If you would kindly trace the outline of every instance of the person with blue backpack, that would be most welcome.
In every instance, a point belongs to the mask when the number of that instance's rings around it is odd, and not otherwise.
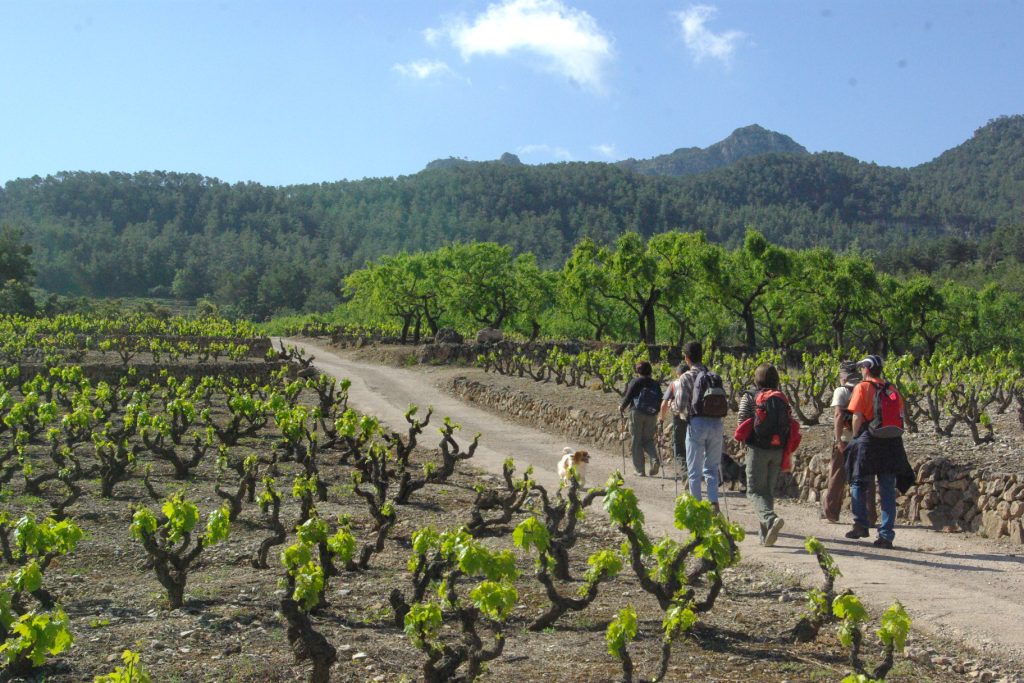
[[[628,384],[618,411],[622,416],[627,407],[631,409],[630,424],[632,437],[631,452],[632,461],[636,474],[641,477],[646,476],[644,464],[646,453],[650,459],[650,475],[655,476],[660,470],[661,464],[657,451],[656,440],[658,417],[662,402],[662,394],[660,384],[652,378],[652,367],[649,361],[641,361],[634,366],[636,375]]]
[[[872,545],[885,549],[894,548],[897,487],[904,493],[913,484],[914,474],[908,462],[902,439],[904,424],[903,401],[896,387],[882,377],[883,361],[878,355],[870,355],[857,363],[863,379],[854,389],[847,409],[852,415],[852,431],[855,437],[845,449],[845,467],[850,484],[854,521],[852,529],[844,535],[851,540],[870,536],[866,498],[867,484],[876,477],[881,512],[877,538]]]
[[[694,498],[702,500],[701,480],[706,482],[708,499],[715,511],[719,511],[718,495],[719,471],[722,453],[724,428],[723,419],[728,412],[728,398],[721,378],[703,364],[703,347],[698,341],[689,341],[683,348],[684,361],[689,368],[681,377],[679,383],[679,401],[683,408],[683,418],[687,424],[685,447],[689,489]]]

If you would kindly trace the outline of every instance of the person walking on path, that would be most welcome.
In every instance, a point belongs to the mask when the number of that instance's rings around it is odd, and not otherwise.
[[[854,435],[852,429],[852,416],[848,410],[853,391],[860,379],[856,361],[845,360],[840,363],[839,372],[840,385],[834,391],[830,406],[833,410],[833,443],[827,487],[822,499],[822,517],[833,523],[838,523],[843,504],[846,497],[847,480],[845,466],[845,452]],[[875,484],[872,477],[865,485],[865,498],[867,506],[867,519],[872,527],[877,522],[877,513]]]
[[[882,379],[882,359],[876,355],[870,355],[857,363],[863,380],[854,388],[848,408],[852,415],[852,430],[856,436],[847,447],[846,467],[851,489],[854,523],[852,529],[844,535],[851,540],[870,536],[866,496],[867,482],[877,476],[881,515],[877,538],[872,545],[891,550],[895,536],[896,496],[897,482],[903,491],[913,484],[914,474],[908,463],[901,435],[903,423],[903,402],[894,386]],[[885,431],[892,431],[896,436],[886,436]]]
[[[779,390],[779,372],[771,363],[765,363],[756,368],[753,379],[754,391],[744,393],[739,404],[738,422],[741,426],[746,420],[752,420],[751,433],[746,442],[748,451],[746,458],[747,490],[746,496],[750,500],[759,519],[759,538],[762,545],[769,547],[774,545],[785,522],[774,510],[774,494],[782,466],[783,453],[790,430],[791,413],[788,402]],[[760,418],[755,417],[758,410],[762,411]],[[779,411],[779,415],[772,415],[770,411]]]
[[[683,405],[679,400],[681,393],[680,388],[682,377],[689,368],[685,363],[680,363],[677,369],[677,379],[669,383],[664,393],[659,418],[660,423],[664,422],[668,414],[672,415],[671,427],[672,441],[672,450],[674,461],[678,464],[685,464],[686,456],[686,437],[687,423],[682,414]]]
[[[684,345],[683,354],[688,370],[679,378],[680,389],[679,403],[683,408],[682,418],[687,422],[685,447],[689,489],[694,498],[702,500],[701,479],[706,482],[708,500],[717,512],[719,508],[718,496],[719,473],[723,444],[723,418],[728,409],[720,378],[702,364],[703,352],[700,342],[691,341]]]
[[[657,453],[656,438],[658,415],[661,408],[662,391],[659,383],[651,377],[652,367],[649,361],[641,361],[634,367],[636,375],[628,384],[618,412],[623,415],[627,407],[631,407],[630,424],[632,437],[631,452],[632,461],[636,474],[641,477],[646,476],[644,464],[644,453],[650,458],[650,474],[654,477],[660,470],[661,463]]]

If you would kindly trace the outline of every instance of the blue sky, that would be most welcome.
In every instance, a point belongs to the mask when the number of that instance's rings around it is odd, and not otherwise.
[[[526,163],[647,158],[683,147],[706,146],[753,122],[788,135],[812,151],[837,151],[884,165],[915,166],[970,138],[973,131],[998,115],[1024,113],[1024,2],[1013,0],[786,2],[763,0],[736,2],[537,0],[451,1],[395,0],[313,2],[117,0],[0,0],[0,181],[68,170],[111,171],[169,170],[278,185],[413,174],[433,159],[453,156],[485,161],[512,151]]]

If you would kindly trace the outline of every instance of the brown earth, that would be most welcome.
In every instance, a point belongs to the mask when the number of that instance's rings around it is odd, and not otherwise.
[[[675,648],[667,680],[742,681],[838,681],[847,673],[846,656],[829,625],[813,644],[789,645],[782,638],[803,610],[803,587],[821,583],[816,564],[802,549],[803,535],[811,532],[826,540],[845,575],[839,588],[853,587],[876,617],[894,597],[903,600],[915,621],[909,651],[915,659],[899,659],[889,681],[962,681],[966,672],[988,668],[1009,680],[1019,680],[1019,623],[1011,618],[1021,605],[1020,560],[998,545],[960,537],[958,550],[937,534],[900,529],[901,549],[885,555],[860,544],[834,540],[846,528],[817,524],[813,508],[785,504],[787,528],[776,548],[764,549],[748,539],[742,546],[743,563],[726,572],[724,591],[712,611]],[[43,586],[56,595],[71,619],[76,644],[28,681],[83,682],[114,669],[124,648],[138,650],[154,681],[299,681],[308,676],[308,666],[294,662],[279,613],[282,573],[274,548],[270,570],[252,569],[248,559],[267,533],[256,505],[246,504],[227,541],[208,549],[189,578],[184,607],[171,611],[140,545],[128,536],[134,505],[154,506],[137,477],[116,486],[114,500],[100,500],[95,482],[86,482],[87,494],[69,510],[88,535],[74,552],[50,566]],[[417,681],[423,656],[391,622],[388,596],[393,588],[409,591],[407,564],[412,533],[420,527],[450,528],[466,523],[478,484],[496,485],[503,460],[512,455],[521,471],[532,462],[539,482],[553,491],[555,459],[565,441],[559,436],[517,425],[446,396],[436,388],[453,374],[477,372],[466,368],[399,368],[357,361],[325,349],[315,349],[319,368],[352,379],[351,404],[398,426],[409,403],[435,406],[434,426],[447,414],[463,426],[458,438],[464,445],[477,430],[483,434],[476,456],[447,483],[422,489],[398,513],[399,521],[384,549],[365,572],[346,572],[331,580],[327,605],[314,619],[315,626],[340,652],[332,675],[333,681]],[[520,604],[508,623],[506,652],[489,666],[483,681],[612,681],[621,678],[621,667],[605,652],[604,631],[610,618],[628,603],[640,614],[640,635],[629,649],[642,677],[654,673],[660,651],[660,610],[628,570],[602,588],[598,600],[584,612],[568,615],[543,633],[525,630],[546,604],[542,589],[532,577],[532,559],[518,551]],[[324,520],[350,513],[360,544],[370,535],[365,505],[352,492],[348,469],[326,455],[321,469],[330,486],[329,501],[318,506]],[[209,457],[186,483],[174,481],[167,463],[154,463],[154,483],[163,495],[183,487],[205,517],[221,503],[213,491],[218,475]],[[676,484],[670,477],[628,481],[643,499],[650,528],[676,534],[669,520]],[[596,549],[618,547],[622,540],[599,507],[589,508],[571,566],[574,577],[583,575],[585,558]],[[13,515],[48,510],[49,490],[41,497],[23,495],[18,476],[3,492],[3,507]],[[288,495],[292,476],[302,469],[288,462],[277,477],[286,526],[298,517],[298,503]],[[600,483],[620,463],[620,455],[595,449],[589,483]],[[266,454],[272,449],[273,428],[243,442],[231,455]],[[729,493],[725,510],[751,530],[745,500]],[[417,461],[436,460],[433,426],[423,435]],[[877,640],[869,632],[864,657],[872,663],[878,660]],[[977,653],[966,649],[986,637],[993,645]],[[977,586],[977,600],[960,597],[971,583]],[[512,547],[507,536],[487,541],[497,547]],[[535,386],[565,400],[565,389]],[[929,573],[938,570],[950,578],[945,585]],[[920,587],[906,576],[920,570]],[[593,394],[595,403],[609,397]]]
[[[897,598],[905,604],[913,617],[916,634],[952,639],[944,654],[999,662],[1004,673],[1024,676],[1024,631],[1019,616],[1024,600],[1024,561],[1019,547],[966,534],[942,534],[916,527],[897,527],[897,548],[889,552],[843,538],[847,525],[832,525],[819,519],[817,507],[784,500],[778,504],[788,524],[775,548],[761,548],[756,541],[756,524],[746,500],[738,492],[725,495],[725,507],[732,519],[744,525],[749,535],[742,546],[745,560],[802,585],[816,585],[821,578],[815,563],[802,549],[803,539],[810,534],[824,540],[844,571],[840,587],[850,587],[878,612]],[[487,374],[477,368],[412,365],[412,348],[369,348],[356,351],[310,347],[323,370],[353,379],[353,403],[388,420],[410,403],[428,405],[460,422],[467,431],[480,431],[485,435],[475,463],[494,473],[506,457],[513,456],[518,463],[534,465],[538,480],[547,485],[554,481],[557,456],[565,442],[562,436],[512,423],[477,407],[466,405],[440,392],[456,374],[540,394],[549,399],[591,409],[614,410],[619,400],[612,395]],[[671,531],[670,511],[677,484],[672,478],[637,479],[629,475],[626,482],[641,494],[649,524],[657,530]],[[623,468],[621,453],[590,447],[593,458],[588,479],[598,483],[614,470]],[[808,429],[802,449],[825,448],[830,437],[827,425]],[[1016,450],[1015,436],[999,445],[999,460],[1012,463],[1021,461],[1001,454]],[[922,452],[943,447],[921,435],[909,447]]]

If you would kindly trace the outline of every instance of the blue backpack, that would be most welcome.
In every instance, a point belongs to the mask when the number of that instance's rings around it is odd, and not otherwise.
[[[660,391],[648,384],[641,388],[633,403],[634,408],[645,414],[652,415],[656,415],[660,410],[662,400]]]

